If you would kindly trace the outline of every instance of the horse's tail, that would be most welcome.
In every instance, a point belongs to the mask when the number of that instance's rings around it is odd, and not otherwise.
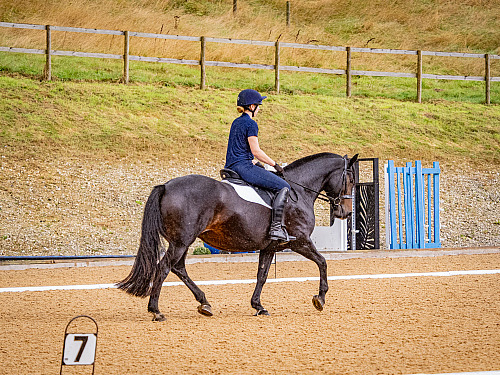
[[[142,232],[138,252],[132,269],[129,275],[123,280],[117,284],[117,287],[135,296],[144,297],[150,295],[152,287],[157,271],[157,265],[161,257],[162,246],[161,241],[161,236],[165,237],[165,228],[164,230],[160,207],[160,203],[165,191],[165,185],[159,185],[154,187],[149,197],[145,206],[142,224]]]

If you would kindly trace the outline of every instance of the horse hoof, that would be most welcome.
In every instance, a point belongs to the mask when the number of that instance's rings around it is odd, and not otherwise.
[[[208,304],[202,304],[198,306],[198,312],[203,315],[206,316],[213,316],[212,309],[211,311],[211,306]]]
[[[322,311],[323,310],[324,302],[318,295],[315,295],[312,300],[314,306],[318,311]]]
[[[260,310],[258,310],[255,314],[254,316],[259,316],[261,315],[268,316],[270,315],[268,311],[264,309]]]
[[[165,321],[167,320],[165,316],[161,313],[153,313],[153,317],[152,321]]]

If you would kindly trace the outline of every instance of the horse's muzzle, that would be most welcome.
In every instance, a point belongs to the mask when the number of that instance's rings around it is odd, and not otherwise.
[[[344,206],[345,203],[337,206],[336,207],[333,211],[333,215],[337,218],[344,220],[348,218],[352,213],[352,209],[351,208],[347,209]],[[351,203],[346,206],[351,207]]]

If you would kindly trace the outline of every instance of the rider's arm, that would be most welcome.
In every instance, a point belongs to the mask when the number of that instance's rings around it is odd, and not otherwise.
[[[273,167],[276,163],[260,148],[257,136],[249,136],[248,140],[250,147],[252,153],[256,159]]]

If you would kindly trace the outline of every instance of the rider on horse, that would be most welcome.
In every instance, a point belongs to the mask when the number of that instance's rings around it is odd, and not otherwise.
[[[240,92],[237,101],[237,109],[241,116],[234,120],[231,126],[227,149],[225,168],[231,169],[237,172],[243,180],[251,184],[278,192],[273,202],[272,209],[272,220],[269,235],[272,240],[287,242],[296,238],[287,234],[284,223],[284,206],[288,198],[290,186],[283,178],[283,168],[272,159],[260,148],[258,140],[258,125],[254,118],[259,111],[259,107],[267,96],[261,96],[258,91],[247,89]],[[254,158],[275,168],[277,175],[252,163]]]

